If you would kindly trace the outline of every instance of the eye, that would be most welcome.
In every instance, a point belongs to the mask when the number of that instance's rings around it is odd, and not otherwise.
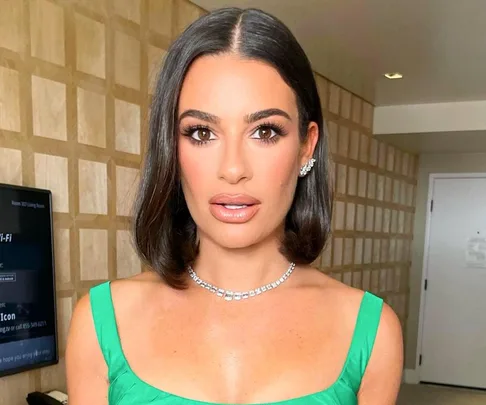
[[[212,139],[212,134],[210,130],[207,128],[197,128],[192,132],[191,137],[197,141],[206,142],[210,140],[214,139],[214,136]]]
[[[251,138],[254,138],[264,140],[268,140],[273,138],[279,135],[276,130],[269,126],[260,126],[254,133]]]
[[[182,129],[181,134],[189,138],[193,142],[197,144],[205,144],[217,138],[211,131],[208,127],[197,125],[199,126],[190,126],[186,128]]]

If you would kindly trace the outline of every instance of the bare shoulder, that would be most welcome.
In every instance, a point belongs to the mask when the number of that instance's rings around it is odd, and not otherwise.
[[[375,341],[369,361],[362,382],[359,393],[359,405],[395,405],[401,381],[403,365],[403,341],[401,324],[397,315],[388,304],[383,303]],[[321,292],[317,296],[324,301],[321,305],[326,305],[335,313],[344,333],[348,336],[355,326],[357,317],[365,292],[342,283],[315,269],[306,268],[304,281]]]
[[[354,328],[359,309],[365,292],[336,280],[323,272],[310,266],[303,266],[299,276],[299,285],[309,292],[314,291],[316,294],[313,294],[318,305],[327,308],[327,311],[334,313],[342,320],[346,320],[349,325]]]

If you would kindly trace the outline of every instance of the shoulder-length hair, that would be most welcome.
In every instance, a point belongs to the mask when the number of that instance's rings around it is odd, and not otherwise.
[[[308,124],[315,121],[319,128],[319,137],[314,155],[316,162],[312,170],[304,178],[299,178],[293,202],[285,220],[285,232],[281,245],[281,253],[290,261],[300,264],[309,264],[319,256],[330,234],[332,207],[332,189],[329,178],[327,139],[317,87],[309,60],[290,30],[278,19],[258,9],[224,8],[205,15],[190,25],[171,45],[157,80],[151,108],[147,149],[141,174],[140,185],[134,207],[133,233],[135,246],[142,260],[155,271],[173,288],[185,288],[187,266],[194,261],[198,253],[198,246],[196,225],[189,212],[181,187],[178,157],[178,101],[184,78],[192,62],[201,56],[228,53],[236,53],[244,58],[262,61],[274,67],[295,93],[299,115],[300,139],[306,141]]]

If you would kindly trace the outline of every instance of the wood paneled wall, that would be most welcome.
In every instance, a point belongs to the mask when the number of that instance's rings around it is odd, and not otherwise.
[[[333,165],[333,179],[336,193],[333,220],[333,235],[327,247],[315,264],[325,272],[349,285],[368,290],[385,299],[399,316],[403,328],[407,317],[410,261],[418,161],[417,157],[378,140],[372,136],[373,105],[317,75],[318,85],[329,134],[329,142]]]
[[[0,182],[46,188],[53,191],[56,266],[61,360],[58,365],[0,379],[0,404],[17,405],[25,403],[25,395],[32,390],[65,389],[64,364],[65,341],[73,306],[90,287],[104,280],[126,277],[141,271],[140,263],[131,246],[127,228],[130,205],[137,180],[146,133],[146,120],[152,83],[168,46],[183,28],[205,12],[185,0],[0,0]],[[416,157],[373,139],[371,135],[373,106],[316,74],[328,124],[337,194],[333,236],[328,247],[316,264],[324,271],[349,284],[370,290],[384,297],[405,321],[408,292],[408,277],[416,176]]]

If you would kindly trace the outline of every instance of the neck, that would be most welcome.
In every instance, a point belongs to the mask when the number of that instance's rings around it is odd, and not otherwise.
[[[239,249],[227,249],[202,236],[200,243],[200,252],[193,266],[194,270],[201,279],[223,289],[235,291],[247,291],[275,281],[286,272],[290,265],[289,261],[279,252],[280,243],[277,238],[272,238],[250,247]]]

